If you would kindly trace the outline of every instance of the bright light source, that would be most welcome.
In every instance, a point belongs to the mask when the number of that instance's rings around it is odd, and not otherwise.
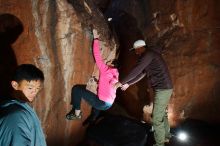
[[[182,141],[186,141],[188,138],[187,134],[183,132],[180,132],[177,136],[178,139]]]
[[[112,18],[108,18],[109,23],[111,20],[112,22]]]

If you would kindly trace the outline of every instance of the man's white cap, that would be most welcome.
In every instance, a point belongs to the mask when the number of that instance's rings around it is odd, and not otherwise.
[[[130,51],[141,47],[146,46],[146,44],[144,40],[138,40],[134,42],[133,46],[134,47],[128,50]]]

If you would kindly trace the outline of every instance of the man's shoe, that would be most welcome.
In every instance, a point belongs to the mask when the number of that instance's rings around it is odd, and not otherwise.
[[[171,133],[169,134],[165,137],[165,143],[169,143],[171,138],[172,138],[172,134]]]
[[[77,115],[75,114],[75,110],[71,110],[66,116],[66,119],[71,120],[78,120],[82,118],[82,113],[81,111],[79,115]]]

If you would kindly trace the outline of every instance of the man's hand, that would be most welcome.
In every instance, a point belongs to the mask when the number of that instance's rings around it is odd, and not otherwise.
[[[125,83],[127,84],[123,84],[121,87],[121,90],[125,91],[129,86],[129,84]]]
[[[99,38],[99,37],[98,33],[96,29],[93,29],[93,35],[94,39]]]

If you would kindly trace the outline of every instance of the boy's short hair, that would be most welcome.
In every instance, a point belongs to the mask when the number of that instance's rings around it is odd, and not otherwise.
[[[31,81],[33,80],[37,80],[44,81],[44,75],[42,71],[35,66],[31,64],[21,64],[23,65],[19,65],[15,70],[14,74],[12,78],[13,81],[19,82],[23,80]]]

